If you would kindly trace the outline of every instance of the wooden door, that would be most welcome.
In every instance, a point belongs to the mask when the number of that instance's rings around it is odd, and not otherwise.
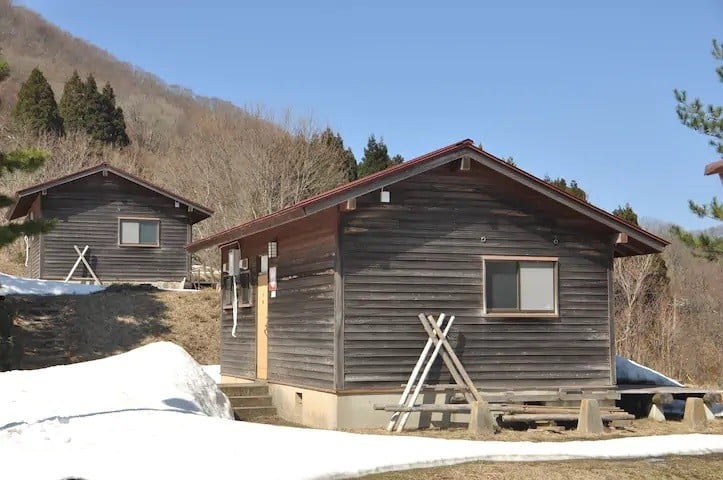
[[[258,280],[256,306],[257,318],[257,330],[256,334],[257,342],[257,360],[256,358],[257,370],[256,377],[259,379],[267,379],[268,357],[268,338],[267,333],[268,311],[268,274],[259,274]]]

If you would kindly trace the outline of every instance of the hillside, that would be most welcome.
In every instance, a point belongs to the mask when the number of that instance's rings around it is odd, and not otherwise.
[[[62,175],[104,161],[136,174],[215,210],[215,216],[193,227],[197,238],[270,212],[337,185],[345,180],[344,151],[319,140],[319,130],[307,119],[295,117],[287,113],[277,117],[260,107],[254,111],[247,111],[221,100],[197,96],[180,87],[167,85],[154,76],[116,58],[104,51],[59,29],[28,9],[0,0],[0,48],[11,69],[11,77],[0,85],[0,150],[36,146],[50,152],[52,157],[41,170],[31,175],[21,174],[5,176],[0,188],[8,194],[33,183]],[[100,86],[109,81],[124,112],[131,145],[122,149],[98,146],[82,135],[74,134],[59,138],[48,136],[39,138],[17,129],[10,115],[21,83],[35,66],[41,69],[53,88],[56,98],[61,96],[64,83],[76,69],[83,78],[92,73]],[[0,253],[0,272],[22,273],[23,250],[20,241]],[[212,262],[218,260],[210,253],[200,254],[202,260]]]
[[[197,96],[183,87],[167,85],[154,76],[114,57],[106,51],[75,37],[43,19],[40,15],[20,6],[12,5],[10,0],[0,0],[0,46],[5,57],[12,66],[12,77],[0,87],[0,96],[6,99],[14,98],[21,83],[35,66],[41,68],[57,95],[62,93],[63,84],[76,69],[83,78],[92,72],[100,85],[107,81],[111,82],[118,97],[119,103],[125,110],[132,130],[139,128],[140,124],[156,124],[163,128],[180,133],[193,124],[195,118],[213,109],[239,119],[249,118],[247,113],[225,101]]]
[[[4,329],[13,328],[11,334],[16,346],[10,359],[0,356],[0,360],[10,361],[8,365],[0,365],[0,370],[39,368],[102,358],[160,340],[166,340],[179,344],[201,364],[217,364],[219,360],[219,334],[217,312],[218,293],[212,289],[184,292],[161,291],[148,287],[118,286],[91,295],[31,296],[8,296],[3,305],[15,315],[15,327],[0,325],[0,333],[5,334]]]

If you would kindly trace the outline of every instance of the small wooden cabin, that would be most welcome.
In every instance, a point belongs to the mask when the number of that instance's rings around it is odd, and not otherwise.
[[[27,238],[27,275],[31,278],[61,280],[66,278],[79,257],[74,247],[78,247],[81,251],[88,246],[85,258],[101,282],[180,282],[184,277],[190,279],[190,255],[184,248],[192,239],[192,225],[211,216],[212,210],[110,165],[103,163],[66,176],[35,185],[17,192],[17,199],[8,211],[7,218],[11,220],[23,217],[55,219],[57,223],[50,232]],[[81,262],[72,279],[88,279],[91,274]]]
[[[390,414],[372,411],[372,403],[395,403],[427,339],[417,313],[456,315],[450,341],[476,386],[484,391],[584,392],[614,392],[615,377],[612,280],[613,258],[661,252],[667,241],[574,197],[480,149],[469,139],[344,185],[277,212],[197,241],[189,246],[190,251],[219,246],[224,275],[221,309],[221,373],[226,377],[266,380],[281,415],[294,421],[330,429],[385,425]],[[451,383],[445,369],[437,369],[427,383]],[[235,321],[233,313],[234,291],[239,304]]]

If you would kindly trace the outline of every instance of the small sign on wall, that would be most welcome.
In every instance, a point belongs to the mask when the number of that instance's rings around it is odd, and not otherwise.
[[[271,293],[272,298],[275,298],[277,289],[277,278],[276,274],[277,270],[277,267],[273,266],[269,268],[269,280],[268,287],[269,285],[269,290]]]

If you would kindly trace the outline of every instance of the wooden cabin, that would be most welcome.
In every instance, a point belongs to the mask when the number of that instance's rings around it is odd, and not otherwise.
[[[225,379],[266,380],[281,415],[293,421],[325,428],[365,427],[386,425],[390,414],[372,410],[373,403],[396,403],[428,337],[417,317],[418,313],[456,315],[450,341],[476,386],[483,391],[535,391],[569,399],[588,390],[614,399],[615,363],[612,283],[614,258],[661,252],[667,241],[572,196],[474,146],[469,139],[339,187],[282,210],[192,243],[189,251],[219,246],[224,273],[221,307],[221,372]],[[433,371],[428,383],[451,383],[445,369]],[[234,295],[237,300],[236,321],[233,314]]]
[[[15,203],[8,210],[7,218],[11,220],[27,216],[32,219],[55,219],[56,225],[49,233],[27,237],[27,275],[31,278],[65,280],[79,257],[76,247],[81,251],[88,247],[85,257],[91,269],[102,282],[179,282],[185,278],[190,279],[191,262],[189,253],[184,248],[192,239],[192,225],[211,216],[212,210],[110,165],[103,163],[66,176],[31,186],[18,192]],[[90,280],[93,276],[81,261],[71,280]]]

